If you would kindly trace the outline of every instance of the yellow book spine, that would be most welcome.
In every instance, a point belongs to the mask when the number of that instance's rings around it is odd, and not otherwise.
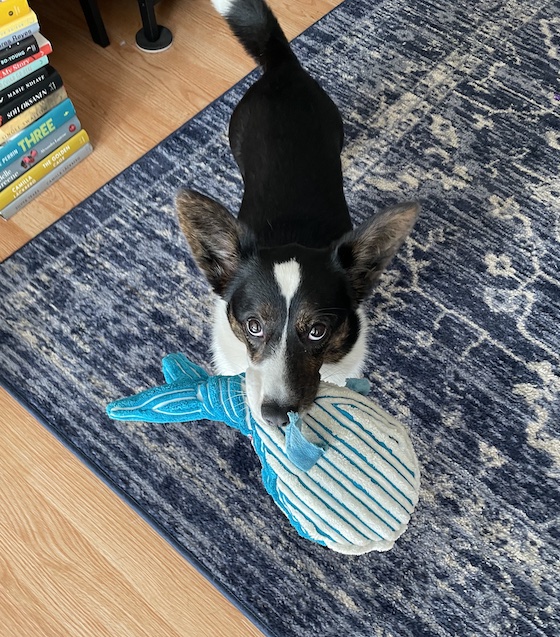
[[[0,28],[30,12],[30,8],[28,4],[27,0],[4,0],[0,2]]]
[[[13,136],[26,128],[68,97],[64,86],[63,86],[40,100],[0,127],[0,145],[7,143]]]
[[[29,12],[14,20],[12,20],[8,23],[0,26],[0,40],[6,38],[16,32],[28,27],[38,21],[36,13],[30,9]]]
[[[73,155],[79,149],[89,142],[89,138],[85,130],[81,130],[75,135],[69,139],[47,156],[39,163],[21,176],[4,189],[0,191],[0,209],[5,207],[20,196],[67,159]]]

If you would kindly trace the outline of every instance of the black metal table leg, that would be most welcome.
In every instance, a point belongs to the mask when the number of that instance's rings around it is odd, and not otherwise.
[[[162,26],[157,24],[154,7],[157,0],[138,0],[139,7],[142,20],[143,28],[136,33],[136,42],[139,48],[148,52],[158,52],[167,49],[172,43],[172,35],[170,30]]]
[[[107,47],[110,43],[96,0],[79,0],[93,41],[103,47]]]

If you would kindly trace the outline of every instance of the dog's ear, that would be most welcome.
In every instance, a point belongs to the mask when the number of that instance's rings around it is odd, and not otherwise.
[[[339,263],[346,271],[358,303],[364,300],[370,293],[384,271],[412,229],[417,218],[420,208],[419,204],[415,202],[407,202],[386,209],[375,215],[352,231],[343,236],[335,245],[335,256]]]
[[[187,239],[196,262],[217,294],[223,295],[228,285],[237,271],[242,256],[249,251],[249,247],[253,242],[249,231],[220,204],[208,197],[192,190],[181,189],[176,196],[176,208],[180,226]]]

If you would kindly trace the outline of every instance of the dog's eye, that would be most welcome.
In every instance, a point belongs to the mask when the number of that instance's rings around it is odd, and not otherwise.
[[[327,333],[327,328],[323,323],[314,324],[308,334],[308,338],[313,341],[318,341],[323,339]]]
[[[248,333],[253,337],[260,337],[264,336],[264,332],[263,328],[261,324],[257,319],[253,318],[249,318],[246,322],[246,328]]]

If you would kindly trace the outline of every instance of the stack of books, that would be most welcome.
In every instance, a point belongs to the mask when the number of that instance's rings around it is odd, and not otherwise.
[[[82,128],[73,104],[68,96],[60,75],[49,63],[48,55],[52,52],[51,43],[40,33],[37,15],[28,5],[28,0],[0,0],[0,216],[7,220],[93,151],[88,135]]]

